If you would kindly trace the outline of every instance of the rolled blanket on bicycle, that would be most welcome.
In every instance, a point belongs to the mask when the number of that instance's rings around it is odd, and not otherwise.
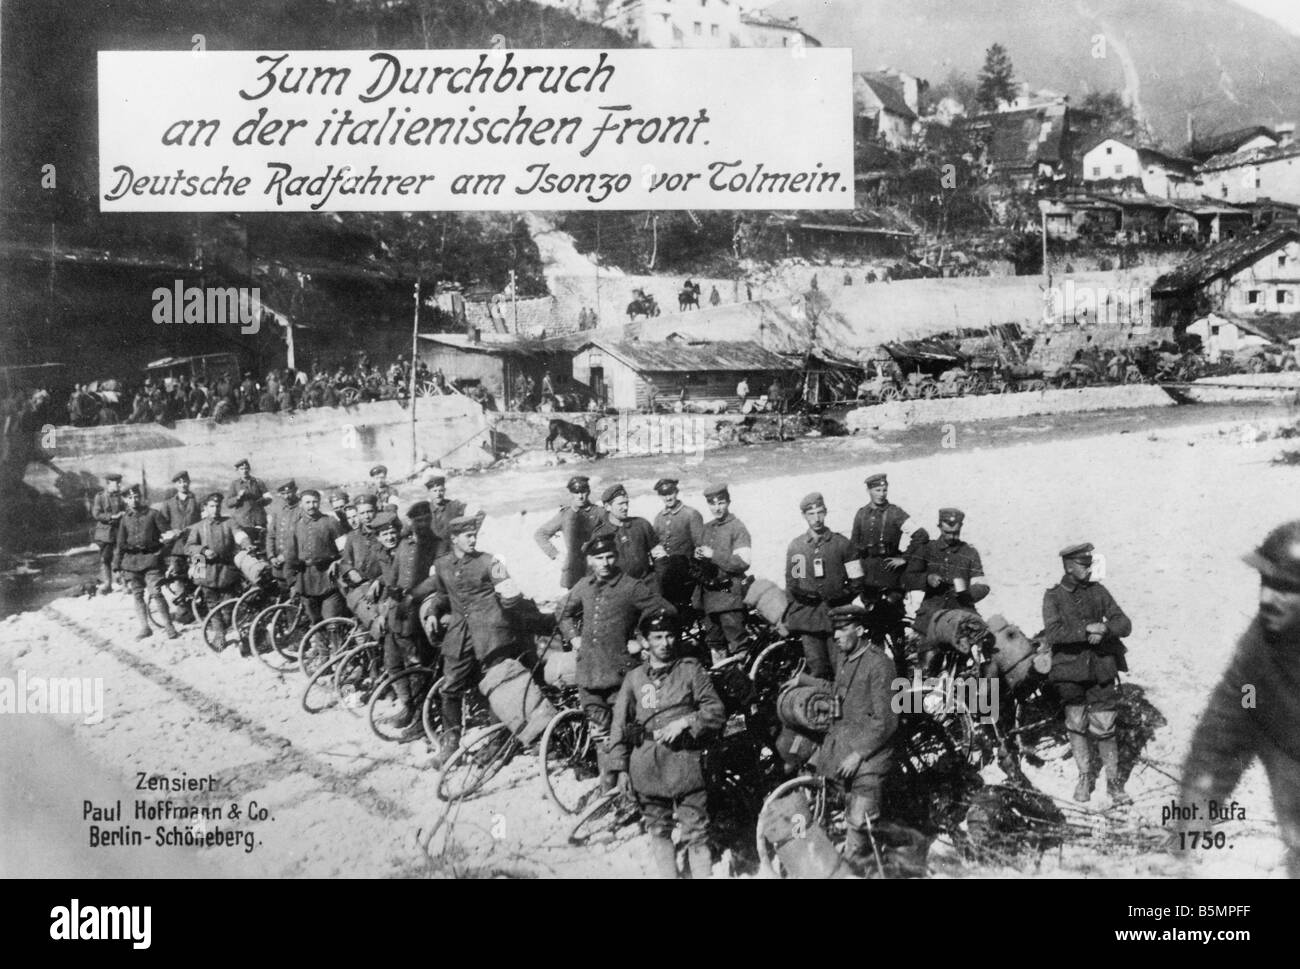
[[[789,604],[785,591],[771,580],[756,577],[745,593],[744,601],[746,606],[756,611],[770,624],[775,625],[781,621]]]
[[[576,671],[577,653],[572,651],[565,652],[554,648],[546,653],[543,663],[543,676],[546,683],[551,686],[558,687],[577,686]]]
[[[783,724],[805,733],[824,734],[834,722],[835,708],[835,697],[828,687],[805,685],[788,686],[778,694],[776,705],[777,716]]]
[[[822,735],[800,730],[785,724],[776,739],[774,750],[790,772],[795,772],[807,765],[820,747]]]
[[[508,726],[525,746],[539,739],[547,724],[558,712],[554,705],[545,697],[527,669],[516,659],[505,659],[493,665],[484,675],[478,685],[479,692],[485,697],[494,715]]]
[[[1021,629],[1000,615],[988,617],[987,626],[994,638],[994,644],[989,651],[990,660],[1002,681],[1014,692],[1030,689],[1044,678],[1051,668],[1051,651],[1045,644],[1029,639]]]
[[[767,804],[758,820],[758,829],[764,839],[775,848],[776,854],[788,877],[798,879],[854,878],[846,861],[835,848],[824,829],[814,820],[811,801],[804,791],[796,790]]]
[[[191,561],[188,573],[189,578],[197,584],[208,588],[225,590],[232,587],[237,583],[240,573],[233,565],[216,560],[210,561],[196,555]]]
[[[243,575],[249,584],[257,584],[271,567],[267,561],[258,557],[248,550],[241,549],[234,554],[234,565]]]
[[[986,638],[989,634],[989,628],[985,621],[976,613],[962,609],[942,609],[934,613],[925,636],[924,646],[929,647],[942,645],[951,647],[968,654],[972,645]]]

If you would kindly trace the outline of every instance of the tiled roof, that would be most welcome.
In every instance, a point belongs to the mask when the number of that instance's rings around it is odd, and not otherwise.
[[[1232,273],[1244,266],[1252,264],[1262,256],[1288,242],[1300,240],[1300,228],[1292,226],[1279,226],[1263,232],[1226,241],[1204,250],[1157,279],[1151,288],[1154,295],[1175,294],[1198,288],[1218,278]]]

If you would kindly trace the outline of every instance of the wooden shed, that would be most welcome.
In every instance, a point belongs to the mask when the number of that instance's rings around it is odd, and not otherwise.
[[[687,400],[736,400],[739,381],[746,380],[752,397],[761,396],[775,379],[787,389],[796,386],[802,367],[752,341],[694,343],[675,341],[653,343],[592,339],[582,344],[573,356],[572,375],[575,380],[588,386],[596,397],[608,406],[624,410],[651,410],[656,399],[680,399],[684,389]]]
[[[511,336],[485,340],[477,335],[442,333],[420,335],[420,357],[433,372],[441,371],[447,383],[462,391],[479,385],[491,394],[500,409],[517,409],[523,402],[519,395],[525,383],[538,392],[545,375],[559,376],[567,372],[569,355],[562,341],[525,340]]]

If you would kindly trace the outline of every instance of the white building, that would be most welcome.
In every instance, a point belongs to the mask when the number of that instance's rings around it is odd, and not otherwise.
[[[1137,146],[1116,138],[1107,138],[1084,153],[1082,164],[1082,177],[1085,182],[1115,182],[1129,180],[1140,181],[1144,194],[1162,198],[1190,198],[1198,194],[1193,177],[1193,164],[1190,159],[1182,159],[1148,147]]]
[[[777,18],[758,9],[746,11],[734,0],[611,0],[602,23],[635,43],[657,48],[819,47],[820,42],[798,26],[797,18]],[[589,19],[599,19],[589,15],[594,0],[551,0],[552,4],[570,7],[576,15]]]
[[[1290,203],[1300,203],[1300,144],[1292,143],[1212,158],[1201,167],[1201,191],[1205,197],[1234,203],[1250,203],[1265,199]]]

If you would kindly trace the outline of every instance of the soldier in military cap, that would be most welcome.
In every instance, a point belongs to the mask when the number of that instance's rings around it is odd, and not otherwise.
[[[1260,573],[1258,612],[1238,642],[1227,668],[1213,692],[1196,728],[1182,774],[1183,807],[1198,809],[1189,825],[1204,828],[1210,804],[1225,805],[1246,770],[1257,757],[1261,761],[1270,784],[1278,833],[1283,843],[1288,877],[1300,878],[1300,720],[1300,523],[1300,519],[1276,527],[1244,561]]]
[[[164,627],[170,640],[179,637],[170,618],[169,607],[160,590],[163,573],[164,550],[175,535],[168,532],[166,524],[159,512],[143,504],[141,487],[133,484],[124,494],[126,509],[119,523],[112,569],[122,572],[127,586],[132,592],[140,625],[136,639],[149,638],[152,634],[146,597],[157,606],[159,615],[164,617]]]
[[[1089,802],[1098,772],[1091,748],[1094,740],[1106,773],[1108,793],[1114,803],[1129,803],[1120,775],[1116,731],[1119,695],[1117,672],[1128,670],[1122,638],[1131,634],[1132,623],[1104,586],[1091,580],[1094,545],[1080,542],[1059,550],[1065,573],[1059,583],[1045,591],[1043,602],[1044,641],[1052,648],[1052,668],[1048,676],[1063,704],[1066,727],[1079,776],[1073,796],[1076,801]]]
[[[339,522],[342,535],[345,536],[350,533],[353,527],[347,515],[347,509],[350,503],[350,497],[346,491],[336,490],[329,495],[330,509]]]
[[[320,512],[320,491],[313,489],[301,491],[299,515],[291,530],[283,552],[287,574],[295,578],[295,589],[301,596],[311,624],[342,615],[344,611],[344,602],[333,580],[332,565],[340,556],[337,541],[341,534],[336,517]]]
[[[846,839],[843,856],[861,870],[873,856],[872,838],[878,848],[901,848],[915,843],[915,832],[882,820],[882,793],[884,781],[893,766],[894,742],[900,720],[892,705],[892,685],[896,675],[894,665],[881,646],[866,634],[867,611],[853,602],[828,609],[840,663],[830,688],[835,698],[835,717],[810,765],[819,775],[843,785],[846,794],[845,807]],[[816,680],[804,674],[799,682],[816,684]]]
[[[197,585],[196,596],[201,599],[211,612],[237,584],[239,573],[232,562],[237,549],[250,545],[251,537],[222,514],[223,493],[214,491],[203,498],[203,518],[190,529],[186,551],[193,564],[190,573]],[[216,640],[224,646],[227,631],[222,616],[218,614],[212,618]],[[247,655],[246,647],[241,641],[241,651]]]
[[[608,734],[613,701],[628,671],[638,665],[640,658],[629,652],[628,645],[641,619],[652,612],[672,610],[646,580],[629,576],[619,568],[615,535],[607,533],[591,539],[584,549],[590,572],[579,580],[561,606],[558,619],[560,631],[571,643],[577,655],[576,674],[580,702],[595,735],[603,737]],[[605,786],[612,787],[616,774],[604,746],[596,750]]]
[[[165,500],[158,511],[168,533],[172,535],[171,544],[167,551],[166,572],[168,576],[184,576],[186,565],[186,547],[189,529],[201,519],[201,508],[197,497],[191,491],[191,482],[187,471],[181,470],[171,477],[175,488],[174,493]]]
[[[715,664],[743,649],[748,637],[745,622],[746,608],[744,600],[745,578],[752,562],[752,540],[744,523],[730,512],[731,498],[727,483],[715,483],[706,488],[704,495],[713,517],[705,523],[702,544],[695,548],[694,555],[702,571],[699,594],[699,607],[706,617],[706,640]]]
[[[652,551],[660,591],[681,615],[686,616],[693,607],[696,584],[692,576],[691,567],[696,547],[704,543],[704,525],[702,515],[696,510],[682,503],[680,499],[677,478],[660,478],[655,485],[655,491],[662,497],[663,507],[653,522],[659,541]]]
[[[380,508],[392,505],[395,511],[400,505],[400,498],[396,490],[387,482],[388,470],[384,464],[377,464],[369,470],[370,490],[375,497]]]
[[[914,619],[914,630],[923,638],[927,635],[930,621],[935,613],[942,609],[963,609],[976,612],[975,605],[988,595],[989,591],[978,549],[961,539],[965,513],[953,506],[939,509],[939,537],[919,543],[914,547],[903,582],[906,588],[924,590],[924,597]],[[922,666],[926,665],[928,657],[922,657]]]
[[[261,479],[251,475],[251,465],[248,459],[242,459],[234,465],[241,475],[232,482],[227,493],[227,505],[229,509],[232,525],[244,531],[253,542],[262,541],[268,522],[266,508],[272,501],[267,485]]]
[[[552,561],[561,556],[550,540],[557,534],[562,534],[564,550],[560,584],[563,589],[570,590],[586,572],[586,561],[582,550],[605,519],[604,510],[589,501],[591,491],[588,477],[579,475],[570,478],[566,486],[571,496],[569,506],[560,508],[554,516],[539,527],[534,534],[535,542]]]
[[[450,521],[467,513],[464,501],[447,498],[446,476],[439,472],[428,475],[425,480],[432,515],[430,527],[436,539],[435,559],[451,551],[451,542]]]
[[[96,523],[92,538],[99,548],[100,568],[100,583],[98,590],[102,595],[112,591],[113,568],[112,564],[116,548],[119,523],[126,510],[126,503],[121,493],[122,474],[110,473],[104,476],[105,488],[95,495],[92,504],[92,516]]]
[[[629,497],[624,485],[620,483],[607,487],[602,495],[602,503],[605,510],[605,520],[591,536],[595,538],[608,534],[614,536],[617,561],[620,569],[629,576],[646,579],[652,585],[656,582],[651,551],[658,543],[658,537],[652,525],[646,520],[629,514]]]
[[[814,492],[805,496],[798,504],[809,529],[790,542],[786,555],[785,579],[787,596],[791,601],[783,621],[789,632],[800,636],[810,674],[820,679],[831,679],[838,665],[830,609],[848,604],[861,593],[862,569],[856,550],[847,538],[831,530],[826,523],[827,510],[822,494]]]
[[[907,665],[903,647],[905,610],[903,577],[911,549],[911,541],[917,532],[907,512],[888,500],[889,484],[885,473],[874,473],[864,479],[870,500],[855,515],[850,540],[857,550],[862,565],[864,587],[863,602],[875,613],[873,625],[889,635],[895,654],[894,659],[900,676],[907,676]]]
[[[302,511],[300,498],[295,479],[290,479],[279,486],[277,493],[279,497],[279,504],[273,507],[269,519],[265,543],[265,553],[275,576],[281,583],[287,585],[290,578],[286,568],[286,554],[292,535]]]
[[[653,611],[640,625],[648,644],[647,662],[631,670],[624,679],[613,705],[609,747],[611,764],[618,773],[618,785],[633,792],[641,807],[655,865],[659,877],[677,878],[676,851],[672,838],[674,824],[680,829],[680,842],[687,847],[689,868],[693,879],[712,877],[712,860],[708,837],[707,795],[702,766],[702,748],[721,733],[726,721],[725,707],[704,667],[696,659],[678,656],[679,621],[671,611]]]
[[[428,628],[432,637],[441,636],[443,683],[440,695],[443,730],[433,765],[441,767],[456,749],[460,739],[464,692],[479,681],[486,670],[501,660],[514,657],[520,652],[506,609],[518,603],[523,595],[502,561],[476,547],[481,519],[477,516],[464,515],[451,520],[452,551],[436,560],[429,588],[433,602]]]
[[[380,564],[376,552],[377,530],[374,525],[377,514],[377,503],[375,497],[367,494],[359,497],[356,501],[357,526],[345,536],[338,569],[339,581],[344,590],[345,600],[349,610],[355,615],[359,615],[361,598],[369,593],[371,584],[380,577]],[[397,515],[391,515],[392,521],[397,521]]]

